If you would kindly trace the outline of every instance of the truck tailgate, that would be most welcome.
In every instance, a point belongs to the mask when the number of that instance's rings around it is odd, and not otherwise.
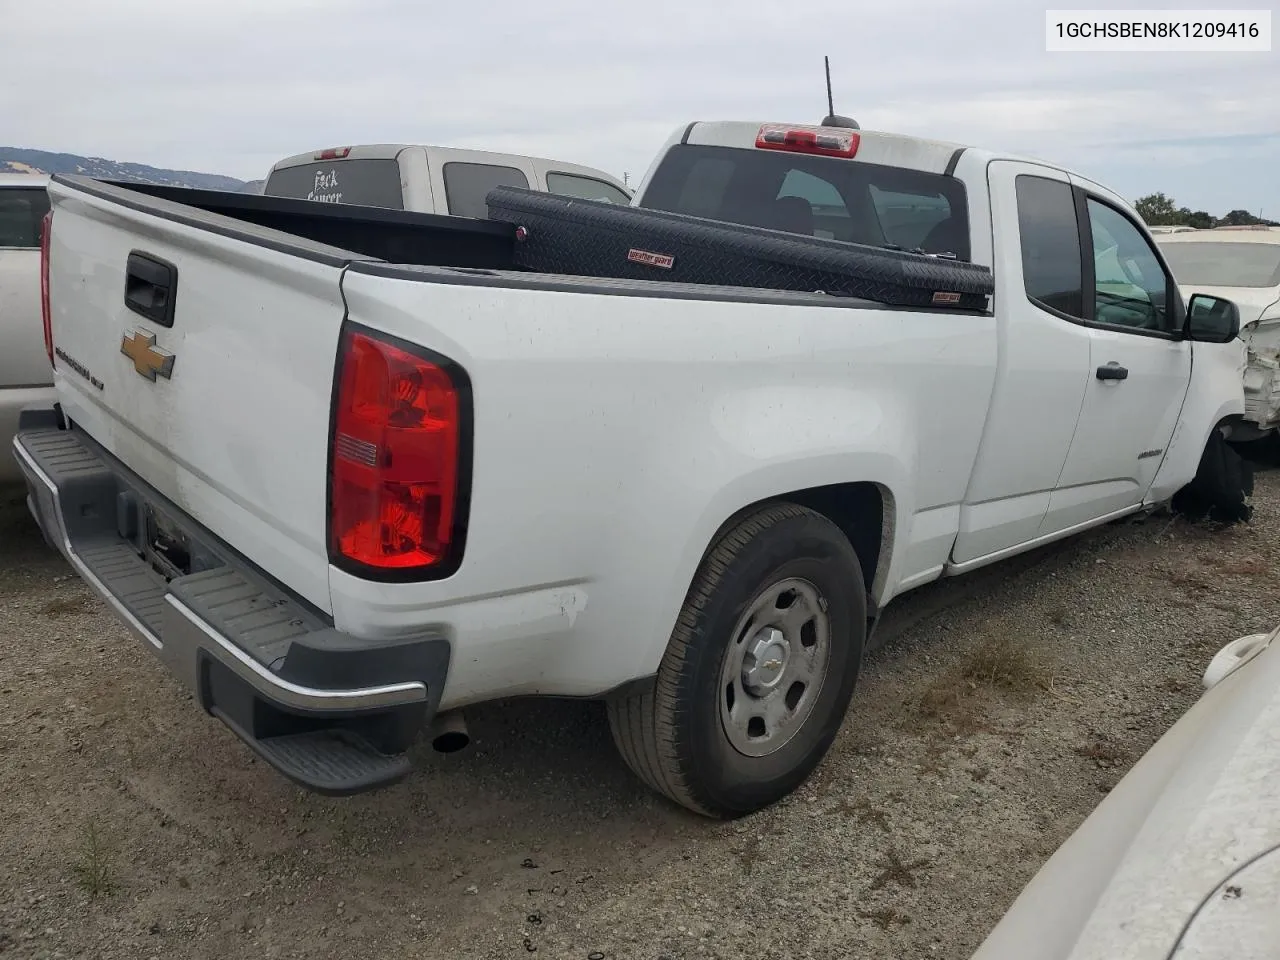
[[[74,423],[181,510],[322,611],[329,611],[328,560],[325,541],[329,418],[335,358],[344,309],[340,283],[350,253],[100,183],[55,182],[49,187],[54,210],[50,258],[50,295],[57,389],[65,413]]]

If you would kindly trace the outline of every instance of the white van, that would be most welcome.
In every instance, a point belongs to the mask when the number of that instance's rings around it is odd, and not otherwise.
[[[431,146],[380,144],[324,149],[283,159],[271,169],[263,189],[265,195],[369,206],[477,218],[487,218],[486,195],[497,186],[512,186],[582,198],[629,205],[632,194],[620,181],[600,170],[566,162],[526,156]]]

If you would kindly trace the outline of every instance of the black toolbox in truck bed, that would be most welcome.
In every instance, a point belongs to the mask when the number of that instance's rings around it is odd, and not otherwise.
[[[985,309],[994,286],[990,269],[971,263],[640,208],[560,196],[502,186],[487,194],[490,219],[516,226],[515,261],[519,268],[545,273],[821,292],[904,306]]]

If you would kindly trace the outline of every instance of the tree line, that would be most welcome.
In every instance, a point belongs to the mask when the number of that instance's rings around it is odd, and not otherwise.
[[[1162,193],[1155,193],[1136,200],[1135,209],[1148,226],[1188,226],[1203,229],[1224,226],[1264,225],[1280,226],[1278,222],[1258,217],[1246,210],[1240,209],[1233,210],[1221,217],[1215,217],[1206,211],[1192,211],[1186,207],[1177,207],[1174,200]]]

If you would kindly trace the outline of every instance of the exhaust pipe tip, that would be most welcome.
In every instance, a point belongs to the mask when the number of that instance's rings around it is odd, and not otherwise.
[[[470,737],[466,731],[449,731],[437,735],[432,742],[433,748],[440,753],[451,753],[460,751],[469,745]]]
[[[460,751],[469,745],[470,737],[465,719],[459,711],[438,715],[432,725],[430,736],[433,749],[440,753],[451,753]]]

